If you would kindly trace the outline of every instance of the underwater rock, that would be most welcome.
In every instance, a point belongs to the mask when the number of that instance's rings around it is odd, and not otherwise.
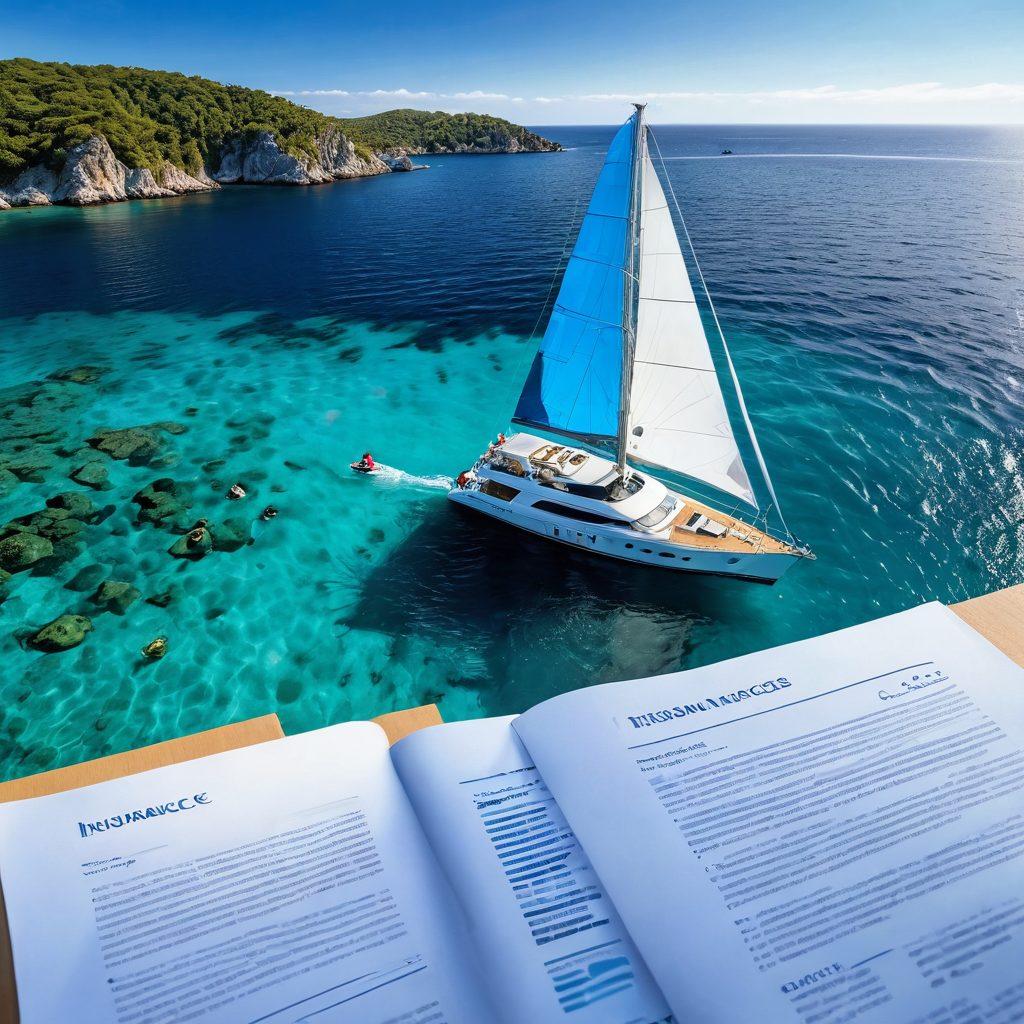
[[[15,532],[0,540],[0,568],[11,573],[16,573],[24,570],[43,559],[53,555],[54,549],[50,540],[30,532]]]
[[[155,659],[160,659],[166,654],[168,645],[167,638],[162,636],[156,638],[142,648],[142,654],[148,658]]]
[[[9,470],[5,468],[0,468],[0,498],[5,497],[13,491],[19,482],[17,476]]]
[[[145,597],[145,603],[162,608],[166,608],[176,600],[178,596],[178,589],[172,585],[162,591]]]
[[[53,453],[62,458],[68,459],[77,458],[86,458],[92,455],[92,452],[86,447],[80,444],[72,442],[66,443],[61,442],[53,447]]]
[[[51,452],[40,446],[36,445],[8,455],[3,461],[3,467],[23,482],[41,483],[45,481],[45,473],[55,468],[55,459]]]
[[[65,613],[44,626],[28,639],[28,644],[36,649],[50,653],[60,652],[77,646],[83,642],[88,632],[94,629],[89,617]]]
[[[87,397],[87,393],[75,384],[34,381],[0,390],[0,435],[5,447],[0,450],[0,467],[6,467],[9,462],[25,458],[25,450],[33,446],[58,444],[66,441],[68,425]]]
[[[171,555],[178,558],[197,560],[203,557],[213,549],[213,541],[210,531],[203,526],[196,525],[188,534],[179,538],[168,550]]]
[[[96,516],[98,511],[90,498],[81,492],[63,492],[46,499],[46,506],[51,509],[63,510],[76,519],[87,522]]]
[[[111,580],[106,580],[100,585],[92,596],[91,601],[106,610],[118,615],[124,615],[127,610],[141,595],[140,591],[128,582]]]
[[[102,564],[91,564],[83,568],[69,581],[64,585],[66,589],[82,593],[94,591],[104,579],[107,571]]]
[[[163,443],[153,431],[145,428],[124,428],[118,429],[99,430],[94,436],[87,439],[89,445],[117,460],[126,460],[132,465],[147,465],[163,452]]]
[[[2,604],[9,594],[9,583],[13,577],[11,573],[5,570],[0,569],[0,604]]]
[[[252,543],[251,524],[248,520],[238,517],[230,517],[217,524],[213,524],[208,531],[212,534],[214,550],[228,552],[233,552],[248,544]]]
[[[35,535],[55,543],[73,537],[82,531],[87,523],[95,523],[106,516],[85,496],[74,492],[66,492],[47,500],[56,504],[29,514],[15,518],[0,528],[0,536],[11,536],[17,534]]]
[[[88,365],[84,365],[63,370],[50,374],[48,380],[81,384],[90,384],[95,382],[107,371],[103,368]]]
[[[99,490],[108,487],[109,475],[107,468],[103,463],[97,460],[87,462],[73,470],[70,474],[71,479],[83,485]]]
[[[167,528],[181,531],[187,529],[191,521],[187,511],[193,506],[193,490],[191,485],[180,483],[169,477],[165,477],[153,481],[134,495],[132,501],[140,507],[136,517],[136,523],[150,523],[158,527]]]
[[[84,523],[80,520],[71,517],[63,510],[53,510],[54,514],[52,517],[47,517],[40,513],[33,517],[35,532],[54,543],[74,537],[84,529]]]
[[[53,553],[49,556],[38,561],[31,567],[32,574],[38,576],[52,576],[62,569],[66,564],[77,559],[84,549],[82,544],[78,542],[73,534],[67,537],[53,540]]]
[[[160,430],[172,435],[180,435],[186,433],[188,429],[186,425],[173,421],[159,421],[149,425],[148,429],[155,430]]]

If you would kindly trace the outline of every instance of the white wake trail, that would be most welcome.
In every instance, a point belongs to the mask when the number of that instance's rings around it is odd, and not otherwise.
[[[407,473],[397,468],[378,463],[375,472],[366,475],[384,484],[395,486],[402,485],[431,489],[449,490],[453,485],[453,479],[442,475],[426,476],[415,475]]]

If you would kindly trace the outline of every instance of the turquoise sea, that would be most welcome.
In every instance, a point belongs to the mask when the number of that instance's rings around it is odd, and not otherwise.
[[[444,479],[460,471],[507,422],[536,344],[529,340],[595,178],[612,128],[540,128],[569,147],[565,154],[431,158],[429,171],[305,189],[234,187],[217,194],[79,210],[47,209],[0,213],[0,467],[0,524],[36,511],[58,492],[85,492],[96,508],[44,564],[13,576],[0,609],[0,776],[6,779],[275,710],[288,733],[435,700],[448,718],[510,713],[572,687],[683,668],[818,633],[928,600],[955,601],[1024,579],[1024,135],[1021,129],[728,127],[657,130],[791,528],[819,554],[773,587],[671,575],[590,560],[460,514],[445,500]],[[232,519],[254,542],[186,563],[167,554],[178,534],[138,520],[132,496],[157,478],[173,478],[192,518]],[[174,424],[140,466],[91,451],[85,441],[99,430],[162,422]],[[31,650],[24,637],[63,612],[89,615],[94,627],[80,646],[57,654]],[[99,608],[91,595],[102,580],[129,582],[141,595],[120,614]],[[396,471],[372,480],[351,475],[347,464],[367,448]],[[72,470],[97,459],[109,473],[103,490],[69,480]],[[168,638],[167,656],[150,663],[139,650],[157,635]],[[231,503],[223,495],[239,479],[248,497]],[[269,523],[257,517],[271,501],[281,512]]]

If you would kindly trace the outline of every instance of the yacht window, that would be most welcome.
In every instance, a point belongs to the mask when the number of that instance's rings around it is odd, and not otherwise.
[[[480,490],[484,493],[508,502],[512,501],[521,492],[517,489],[512,487],[490,479],[485,479],[480,486]]]
[[[548,512],[573,520],[595,524],[614,524],[621,525],[621,521],[583,510],[574,508],[553,501],[539,501],[534,503],[533,507],[539,510]]]
[[[669,494],[656,508],[646,515],[635,521],[643,527],[653,528],[659,526],[671,513],[675,507],[675,499]]]

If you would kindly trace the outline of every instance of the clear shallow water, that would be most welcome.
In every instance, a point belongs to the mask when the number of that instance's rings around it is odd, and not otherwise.
[[[763,447],[792,529],[816,549],[819,561],[797,566],[775,588],[674,576],[598,562],[492,528],[449,507],[438,479],[459,471],[508,418],[533,350],[529,340],[579,204],[585,206],[610,129],[550,129],[571,151],[560,155],[433,159],[430,171],[309,189],[234,188],[215,195],[98,208],[18,211],[0,216],[0,388],[16,388],[81,363],[106,368],[94,384],[63,384],[65,452],[97,430],[174,419],[188,430],[165,438],[167,468],[135,467],[108,459],[111,487],[91,496],[114,511],[83,533],[83,551],[52,576],[19,574],[0,612],[0,774],[7,778],[276,709],[289,732],[436,699],[448,718],[512,712],[567,688],[694,665],[820,632],[932,598],[950,602],[1024,579],[1024,445],[1020,418],[1024,379],[1024,132],[1017,129],[664,128],[657,132],[733,351]],[[184,565],[165,553],[175,535],[135,523],[132,493],[165,475],[195,486],[194,516],[256,515],[271,500],[282,512],[272,523],[253,525],[255,544]],[[138,601],[121,617],[97,609],[66,583],[90,565],[149,594],[176,588],[166,609]],[[96,630],[74,651],[45,655],[19,647],[18,634],[69,610],[91,614]],[[53,466],[0,499],[0,521],[38,509],[82,459],[50,453]],[[367,447],[397,472],[385,480],[353,478],[346,465]],[[138,649],[157,634],[170,638],[163,661],[145,664]],[[222,493],[235,477],[251,481],[248,499],[229,506]]]

